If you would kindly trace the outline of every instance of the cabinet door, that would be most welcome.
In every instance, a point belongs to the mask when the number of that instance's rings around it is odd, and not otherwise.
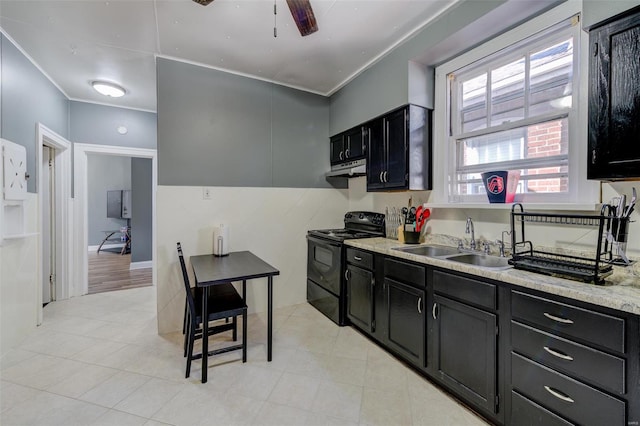
[[[384,285],[387,297],[387,324],[388,328],[387,341],[389,347],[399,353],[408,361],[421,368],[425,366],[425,317],[424,313],[425,301],[425,291],[413,287],[385,277]]]
[[[640,177],[640,108],[640,30],[640,11],[592,31],[590,35],[591,47],[589,85],[589,147],[588,178],[618,179],[634,177]]]
[[[367,156],[367,191],[372,191],[379,190],[384,188],[384,178],[383,174],[385,170],[386,158],[386,149],[384,135],[384,126],[383,119],[376,119],[364,125],[368,147]]]
[[[386,189],[397,189],[408,188],[407,159],[407,139],[408,133],[407,108],[392,113],[385,117],[386,134],[387,142],[387,163],[385,171],[385,185]]]
[[[345,158],[348,160],[353,160],[363,158],[365,153],[363,134],[363,128],[359,126],[355,128],[350,130],[345,133]]]
[[[374,332],[374,281],[372,272],[349,264],[347,267],[346,277],[347,289],[347,316],[353,324],[365,331]]]
[[[330,161],[331,165],[333,165],[344,161],[344,135],[342,134],[331,137],[330,142]]]
[[[433,362],[436,378],[453,390],[469,402],[491,413],[497,413],[496,401],[497,381],[496,370],[497,348],[497,320],[495,315],[435,294],[432,312],[434,320],[433,349],[434,357]]]

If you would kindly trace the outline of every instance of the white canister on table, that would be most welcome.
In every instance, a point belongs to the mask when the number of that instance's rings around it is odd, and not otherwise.
[[[213,254],[216,256],[224,256],[229,254],[229,227],[223,224],[218,225],[220,226],[214,227],[213,240]]]

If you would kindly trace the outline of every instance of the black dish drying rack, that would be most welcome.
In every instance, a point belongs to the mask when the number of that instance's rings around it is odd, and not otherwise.
[[[606,277],[613,273],[613,264],[625,266],[629,263],[624,261],[614,254],[614,247],[618,247],[615,237],[617,229],[627,229],[629,218],[621,218],[614,216],[612,207],[607,204],[603,205],[599,215],[557,214],[530,212],[525,212],[522,204],[517,203],[512,206],[511,215],[511,233],[512,255],[509,261],[515,268],[555,276],[602,285]],[[532,242],[525,238],[525,223],[538,223],[551,225],[580,226],[597,228],[597,241],[595,253],[592,257],[584,257],[543,251],[535,249]],[[519,235],[517,228],[520,224]]]

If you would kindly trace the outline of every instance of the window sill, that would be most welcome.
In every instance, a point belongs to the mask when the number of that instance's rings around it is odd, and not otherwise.
[[[544,203],[538,204],[528,203],[522,203],[523,207],[528,211],[569,211],[592,212],[599,212],[601,204],[591,203],[576,204],[556,203]],[[425,203],[425,207],[429,208],[452,209],[483,209],[506,210],[511,210],[514,203],[430,203]]]

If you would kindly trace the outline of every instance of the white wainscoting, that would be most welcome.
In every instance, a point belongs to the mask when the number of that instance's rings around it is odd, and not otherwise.
[[[209,187],[210,199],[203,200],[203,187],[158,186],[157,197],[157,247],[158,327],[160,334],[181,329],[184,309],[184,289],[176,251],[176,242],[181,242],[186,259],[191,255],[213,253],[213,228],[223,222],[230,230],[230,251],[249,250],[279,270],[281,274],[274,278],[274,308],[301,303],[306,300],[306,270],[307,248],[305,236],[309,229],[343,227],[343,216],[349,206],[347,190],[327,189],[281,188]],[[261,312],[266,310],[266,278],[247,284],[249,312]]]

